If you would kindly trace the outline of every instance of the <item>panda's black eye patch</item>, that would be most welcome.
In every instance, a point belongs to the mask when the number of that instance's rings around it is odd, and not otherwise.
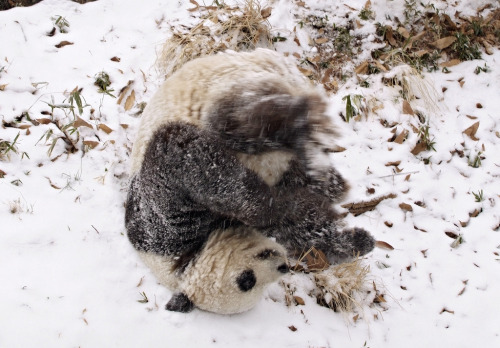
[[[246,270],[241,273],[237,278],[236,281],[240,290],[244,292],[251,290],[255,285],[256,283],[256,278],[253,270],[249,269],[251,270]]]
[[[273,257],[279,256],[279,252],[275,251],[277,250],[269,249],[265,249],[257,254],[256,257],[257,258],[263,260],[270,259],[268,258],[275,256]]]

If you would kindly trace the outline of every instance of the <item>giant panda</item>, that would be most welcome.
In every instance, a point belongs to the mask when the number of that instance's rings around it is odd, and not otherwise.
[[[259,49],[243,53],[230,52],[197,59],[187,63],[164,82],[145,108],[132,151],[130,181],[126,206],[125,223],[129,240],[162,283],[176,292],[167,305],[168,310],[187,311],[195,307],[219,313],[236,313],[251,307],[256,297],[240,297],[236,306],[224,305],[226,296],[223,288],[236,288],[241,270],[235,266],[241,263],[250,265],[258,284],[275,280],[284,266],[267,262],[263,268],[255,263],[257,253],[243,252],[232,243],[220,243],[227,248],[223,253],[210,247],[212,238],[229,238],[242,235],[247,243],[258,250],[264,245],[272,242],[271,254],[282,255],[281,246],[291,254],[315,246],[332,259],[345,259],[357,254],[365,254],[374,248],[374,238],[360,227],[342,230],[342,224],[332,204],[340,199],[348,187],[340,174],[331,166],[318,161],[322,153],[322,135],[336,132],[324,112],[326,104],[321,94],[311,87],[294,65],[274,51]],[[231,275],[222,279],[214,296],[220,296],[221,307],[206,307],[194,294],[203,293],[213,285],[210,276],[220,267]],[[224,258],[200,281],[200,272],[189,271],[203,268],[207,259],[218,257],[226,252],[233,258]],[[269,241],[264,237],[272,237],[275,241]]]

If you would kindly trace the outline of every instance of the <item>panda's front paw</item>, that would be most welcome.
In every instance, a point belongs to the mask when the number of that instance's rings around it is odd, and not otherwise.
[[[194,306],[193,302],[187,297],[188,296],[181,292],[180,293],[176,293],[174,294],[166,305],[165,309],[171,311],[186,313],[187,313],[193,310]]]
[[[310,185],[309,185],[312,190],[329,198],[332,203],[336,203],[342,200],[343,198],[349,190],[349,185],[338,171],[334,167],[330,167],[320,171],[310,173]]]
[[[364,229],[356,227],[352,229],[344,232],[345,233],[349,233],[351,234],[353,250],[355,254],[357,254],[360,256],[364,255],[373,250],[375,245],[375,240],[372,235],[365,230]]]

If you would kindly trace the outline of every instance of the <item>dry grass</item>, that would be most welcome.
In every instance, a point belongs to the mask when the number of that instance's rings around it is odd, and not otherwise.
[[[323,305],[336,311],[347,312],[352,312],[356,309],[361,307],[360,298],[365,297],[368,287],[371,283],[368,277],[370,271],[369,266],[363,265],[362,260],[358,258],[354,261],[333,266],[321,272],[314,275],[314,278],[317,290],[315,295],[319,304]]]
[[[269,23],[266,18],[270,15],[271,8],[263,8],[258,0],[245,0],[239,6],[232,8],[225,6],[199,6],[196,2],[190,1],[197,6],[190,11],[199,11],[200,20],[198,24],[191,28],[172,28],[173,34],[164,45],[158,58],[157,65],[162,74],[168,77],[187,62],[196,58],[214,54],[228,49],[236,51],[245,50],[252,50],[258,47],[272,47],[272,42]]]

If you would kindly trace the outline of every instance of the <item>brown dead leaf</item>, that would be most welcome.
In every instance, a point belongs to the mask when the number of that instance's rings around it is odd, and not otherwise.
[[[478,129],[480,122],[478,121],[463,131],[463,133],[470,137],[472,140],[476,141],[480,140],[476,137],[476,133]]]
[[[49,177],[46,177],[46,178],[49,182],[50,186],[55,189],[60,190],[61,188],[54,184]]]
[[[0,169],[0,178],[4,178],[7,173]]]
[[[106,125],[101,123],[97,127],[98,129],[103,131],[108,134],[109,134],[114,131]]]
[[[413,55],[420,58],[420,57],[424,56],[424,55],[429,53],[429,51],[425,49],[421,50],[420,50],[413,53]]]
[[[404,181],[409,181],[409,180],[411,176],[411,174],[409,174],[405,177]]]
[[[441,312],[439,313],[441,314],[445,312],[452,314],[456,313],[452,310],[446,309],[448,308],[443,308]]]
[[[267,7],[261,10],[261,15],[263,19],[265,19],[271,16],[272,9],[271,7]]]
[[[375,244],[375,246],[382,249],[393,250],[394,250],[394,247],[393,247],[389,244],[387,242],[381,241],[376,241]]]
[[[483,108],[482,104],[480,103],[476,103],[476,107],[480,109]]]
[[[297,328],[294,326],[292,325],[287,327],[293,332],[297,331]]]
[[[415,113],[412,108],[408,101],[404,100],[403,101],[403,105],[402,110],[404,114],[415,115]]]
[[[297,36],[295,36],[293,41],[299,46],[301,46],[300,42]],[[295,52],[292,54],[295,58],[300,59],[300,54],[299,54]]]
[[[397,30],[399,34],[405,38],[406,39],[408,39],[410,36],[410,34],[407,29],[403,27],[399,27]]]
[[[365,212],[370,211],[376,208],[377,205],[382,201],[386,199],[392,199],[397,197],[397,195],[392,193],[387,195],[373,199],[369,201],[365,201],[354,203],[350,203],[344,204],[340,207],[347,208],[352,215],[357,216]]]
[[[52,123],[52,120],[48,118],[40,118],[35,120],[41,124],[45,124],[44,125]]]
[[[446,48],[453,44],[457,39],[455,36],[449,36],[437,40],[430,45],[432,45],[438,49],[442,49],[441,50]]]
[[[129,80],[126,86],[121,89],[119,93],[118,99],[117,100],[117,104],[121,104],[123,99],[127,94],[133,82],[133,80]]]
[[[480,41],[483,45],[485,49],[485,51],[488,55],[492,55],[494,52],[493,47],[486,39],[482,38],[481,37]]]
[[[94,148],[98,146],[99,144],[100,143],[96,141],[84,140],[83,143],[84,145],[89,147],[93,149]]]
[[[409,133],[409,131],[405,129],[403,129],[403,130],[394,140],[395,143],[402,144],[405,140],[407,137]]]
[[[366,74],[368,71],[369,64],[368,61],[364,61],[364,62],[359,65],[359,66],[355,68],[354,72],[357,74]]]
[[[384,297],[384,294],[377,294],[374,299],[373,302],[377,304],[382,303],[383,303],[387,302]]]
[[[304,300],[301,297],[297,296],[293,296],[293,297],[295,301],[296,305],[305,305],[305,304]]]
[[[109,60],[116,62],[120,62],[121,60],[119,57],[115,56],[113,57]]]
[[[400,203],[399,206],[402,210],[406,212],[410,212],[414,210],[413,209],[411,205],[406,203]]]
[[[134,106],[135,102],[135,92],[133,89],[130,94],[127,98],[125,102],[124,109],[127,111],[131,109]]]
[[[313,73],[314,72],[308,69],[303,68],[299,66],[298,68],[301,73],[307,77],[311,76]]]
[[[445,231],[445,234],[449,237],[453,239],[457,239],[458,237],[459,236],[455,233],[451,231]]]
[[[75,128],[82,127],[87,127],[93,129],[93,127],[92,125],[81,118],[77,116],[77,118],[75,122],[74,121],[74,126]]]
[[[73,43],[68,41],[64,41],[66,40],[62,41],[58,44],[54,46],[57,48],[61,48],[68,45],[73,45]]]
[[[396,46],[397,44],[396,40],[394,38],[393,34],[393,30],[391,26],[386,26],[385,37],[391,46]]]
[[[324,253],[320,250],[313,247],[312,246],[308,253],[306,253],[305,257],[305,261],[309,270],[313,272],[315,271],[319,271],[327,269],[330,265],[328,259]]]
[[[411,151],[412,154],[415,155],[415,156],[424,151],[426,151],[427,147],[425,143],[421,142],[420,142],[416,144],[416,145]]]
[[[127,124],[120,124],[120,126],[124,129],[128,129],[129,125]]]
[[[478,117],[470,115],[466,115],[466,117],[468,117],[470,119],[474,120],[478,118]]]
[[[453,59],[447,62],[444,62],[439,65],[442,67],[451,67],[457,65],[461,62],[459,59]]]
[[[393,223],[388,221],[384,221],[384,223],[387,227],[392,228],[393,227]]]
[[[324,37],[322,38],[318,38],[314,39],[315,43],[318,44],[323,44],[328,42],[329,40],[329,38]]]
[[[473,211],[474,212],[469,213],[469,216],[473,218],[477,217],[481,211],[477,209]]]
[[[388,166],[397,166],[402,162],[400,161],[392,161],[394,162],[389,162],[385,164],[386,168]]]
[[[357,314],[352,318],[354,322],[355,324],[359,318],[359,314]]]
[[[0,87],[0,91],[4,91],[6,87],[8,84],[1,84]]]

